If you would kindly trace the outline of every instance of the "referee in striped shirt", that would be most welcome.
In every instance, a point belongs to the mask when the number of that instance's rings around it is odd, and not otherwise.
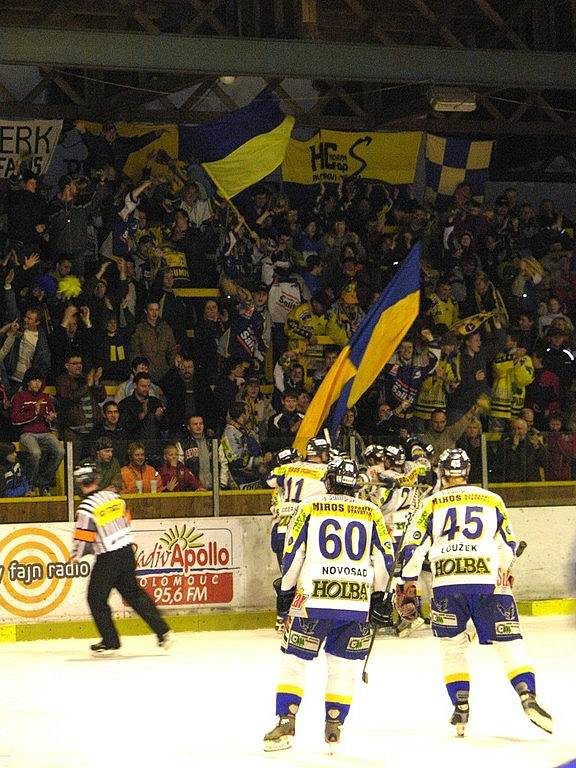
[[[148,594],[137,584],[135,572],[136,566],[132,544],[133,536],[124,500],[110,490],[98,490],[99,474],[95,463],[87,459],[74,469],[74,479],[77,487],[84,497],[78,509],[71,556],[73,563],[89,553],[97,556],[91,571],[87,597],[89,607],[95,623],[101,635],[101,641],[89,647],[93,655],[112,655],[120,646],[120,639],[113,621],[108,599],[112,589],[116,588],[127,603],[148,625],[158,638],[158,645],[165,649],[171,644],[172,632]]]

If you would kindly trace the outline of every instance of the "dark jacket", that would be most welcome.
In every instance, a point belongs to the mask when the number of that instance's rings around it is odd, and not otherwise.
[[[169,431],[179,433],[183,430],[189,415],[202,415],[207,430],[214,429],[215,423],[215,413],[214,396],[210,387],[200,376],[195,374],[192,380],[192,391],[187,402],[187,386],[180,374],[178,368],[174,366],[164,375],[159,384],[165,396],[167,405],[166,417]]]
[[[52,256],[68,254],[73,260],[75,256],[84,254],[88,248],[88,227],[92,218],[98,212],[103,200],[110,194],[107,186],[99,185],[90,200],[84,203],[66,202],[57,197],[52,202],[49,209],[49,222],[48,229],[50,237],[49,244],[50,252]]]
[[[165,414],[159,419],[154,415],[157,409],[163,407],[163,403],[158,399],[152,396],[147,398],[147,413],[143,419],[139,419],[139,415],[143,410],[144,404],[133,394],[120,401],[118,405],[120,413],[120,424],[126,431],[131,439],[151,440],[155,441],[160,439],[161,431],[166,428],[167,424]]]
[[[521,440],[515,448],[511,437],[505,437],[500,441],[497,451],[493,482],[513,483],[536,482],[541,481],[539,468],[544,466],[546,462],[545,453],[542,447],[532,445],[528,437]]]
[[[88,151],[88,157],[85,162],[86,170],[90,170],[94,165],[111,165],[121,174],[130,154],[146,146],[160,137],[163,133],[155,130],[136,136],[130,137],[118,136],[113,142],[109,142],[102,134],[96,135],[87,132],[82,135],[82,139]]]
[[[81,356],[85,367],[89,369],[95,363],[94,348],[95,334],[93,328],[87,328],[79,324],[77,331],[71,338],[65,328],[60,324],[55,328],[50,336],[50,344],[52,359],[52,370],[54,376],[58,376],[66,371],[65,366],[68,355],[73,354]]]
[[[16,189],[7,195],[5,206],[8,222],[8,236],[10,240],[20,241],[34,249],[39,249],[42,242],[41,234],[36,231],[36,226],[47,222],[47,205],[41,194],[22,189]]]

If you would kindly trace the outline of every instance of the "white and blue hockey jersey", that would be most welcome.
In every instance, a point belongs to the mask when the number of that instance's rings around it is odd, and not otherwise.
[[[470,593],[493,593],[502,572],[507,570],[514,555],[516,543],[510,519],[504,503],[500,496],[490,491],[470,485],[460,485],[446,488],[431,495],[424,500],[407,535],[402,557],[402,576],[405,581],[418,578],[426,553],[430,560],[433,579],[432,587],[435,595],[463,592]]]
[[[301,503],[289,526],[284,551],[282,589],[287,590],[297,587],[289,615],[307,618],[323,618],[335,621],[367,621],[371,591],[384,589],[393,564],[393,545],[380,511],[372,502],[338,494],[321,494]]]

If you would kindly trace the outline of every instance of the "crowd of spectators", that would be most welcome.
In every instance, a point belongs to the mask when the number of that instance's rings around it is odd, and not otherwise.
[[[103,484],[128,492],[164,492],[213,488],[213,437],[220,438],[218,457],[222,487],[259,487],[278,450],[291,444],[317,387],[375,300],[416,242],[422,243],[422,285],[420,315],[372,387],[344,417],[337,436],[338,448],[361,452],[367,441],[399,442],[420,434],[439,452],[447,446],[462,445],[472,458],[474,480],[480,480],[480,435],[484,430],[501,439],[489,442],[492,482],[576,479],[576,366],[574,334],[576,273],[572,221],[548,199],[533,208],[512,186],[496,199],[480,203],[463,182],[445,209],[417,201],[409,190],[356,179],[317,188],[314,197],[261,184],[247,191],[235,207],[212,195],[193,164],[189,168],[152,148],[158,132],[124,140],[110,123],[96,136],[78,124],[88,151],[84,177],[63,176],[52,200],[24,159],[1,189],[0,272],[0,491],[1,495],[52,494],[64,440],[72,442],[75,457],[93,456],[102,468]],[[135,183],[122,174],[129,153],[150,144],[149,163]],[[219,288],[219,296],[184,301],[177,288]]]

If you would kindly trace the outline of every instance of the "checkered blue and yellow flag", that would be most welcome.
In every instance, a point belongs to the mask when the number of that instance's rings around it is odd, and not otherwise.
[[[474,198],[483,199],[484,187],[489,177],[489,168],[494,141],[472,141],[462,138],[445,138],[428,133],[426,141],[426,182],[425,199],[429,202],[435,204],[447,203],[452,197],[459,183],[466,182],[470,184]]]

